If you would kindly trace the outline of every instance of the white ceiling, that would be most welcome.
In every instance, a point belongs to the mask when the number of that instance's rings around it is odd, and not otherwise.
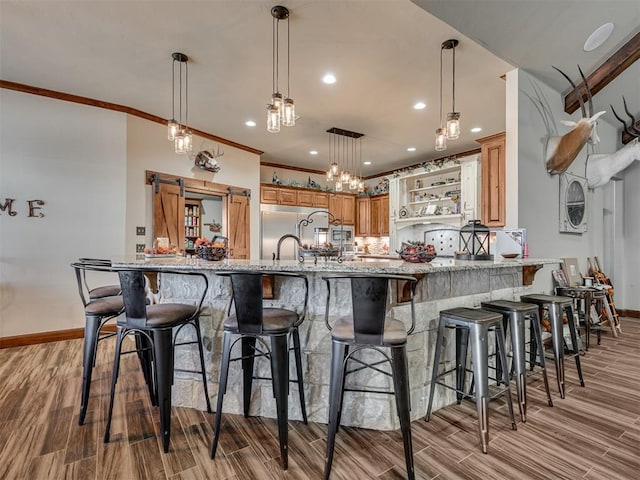
[[[434,132],[439,125],[439,66],[440,44],[449,37],[461,40],[456,52],[456,108],[462,112],[462,138],[451,142],[445,155],[477,148],[476,138],[504,130],[504,81],[499,77],[516,66],[525,67],[556,88],[565,89],[562,78],[549,67],[554,64],[576,79],[575,64],[580,63],[588,74],[640,25],[640,1],[604,1],[443,1],[409,0],[341,0],[79,1],[24,1],[0,2],[0,78],[6,80],[125,105],[166,118],[171,116],[171,52],[179,51],[189,55],[189,124],[195,128],[264,151],[262,161],[323,170],[328,162],[329,135],[324,131],[333,126],[363,133],[363,159],[373,162],[361,172],[366,176],[443,156],[433,148]],[[266,106],[271,94],[271,7],[279,3],[291,9],[291,94],[300,118],[295,127],[283,128],[280,134],[266,133]],[[580,48],[589,32],[606,21],[616,21],[614,35],[602,48],[587,56]],[[451,56],[445,53],[444,113],[451,109],[450,78]],[[579,8],[578,4],[587,5],[588,13],[580,14],[579,29],[570,28],[566,15]],[[640,110],[636,89],[614,88],[614,94],[626,93],[634,112]],[[325,86],[320,79],[329,70],[339,79],[335,85]],[[286,66],[282,62],[280,90],[286,90]],[[458,31],[419,7],[427,8],[454,25]],[[428,105],[425,110],[413,110],[412,105],[420,99]],[[253,118],[258,127],[248,129],[243,122]],[[482,126],[482,133],[470,134],[471,126]],[[559,13],[553,4],[568,4]],[[316,158],[308,154],[311,149],[320,151]],[[281,39],[285,38],[286,24],[282,23]],[[412,153],[406,150],[410,145],[418,149]],[[628,71],[638,72],[638,64]]]

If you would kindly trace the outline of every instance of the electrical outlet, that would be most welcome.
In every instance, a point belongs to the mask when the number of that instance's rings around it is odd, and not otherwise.
[[[145,245],[146,244],[136,244],[136,253],[144,253]]]
[[[136,235],[145,235],[145,232],[146,230],[144,226],[137,226],[136,229]]]

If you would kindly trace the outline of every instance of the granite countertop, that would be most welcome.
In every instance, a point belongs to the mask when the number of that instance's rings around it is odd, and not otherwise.
[[[363,272],[371,273],[414,274],[485,269],[492,268],[511,268],[529,265],[558,264],[562,262],[558,259],[543,259],[535,258],[482,261],[457,260],[450,258],[437,258],[429,263],[408,263],[398,259],[389,259],[371,258],[360,260],[342,262],[318,260],[317,265],[309,260],[303,263],[293,260],[237,260],[207,261],[195,258],[186,258],[178,256],[171,258],[148,258],[132,256],[113,260],[113,264],[115,268],[129,267],[142,268],[146,266],[161,269],[190,270],[254,270],[304,272],[350,272],[354,273]]]

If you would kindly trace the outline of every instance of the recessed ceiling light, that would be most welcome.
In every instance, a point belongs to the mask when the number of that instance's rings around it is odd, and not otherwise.
[[[408,147],[407,150],[408,152],[412,152],[416,151],[416,147]]]
[[[420,101],[420,102],[415,103],[413,107],[414,109],[419,110],[423,109],[427,106],[426,105],[425,103]]]
[[[249,127],[254,127],[256,126],[256,122],[252,120],[249,120],[245,122],[245,125]]]
[[[372,162],[370,161],[364,161],[363,164],[366,165],[371,165]]]
[[[585,52],[589,52],[595,50],[607,41],[614,29],[614,23],[609,22],[602,25],[595,30],[587,39],[584,44],[583,49]]]
[[[317,155],[318,153],[319,152],[315,150],[311,150],[309,153],[311,154],[309,155]]]
[[[336,78],[333,74],[329,73],[328,72],[322,79],[323,83],[328,84],[332,84],[336,83]]]
[[[470,131],[473,133],[477,133],[483,130],[482,129],[481,127],[473,127]]]

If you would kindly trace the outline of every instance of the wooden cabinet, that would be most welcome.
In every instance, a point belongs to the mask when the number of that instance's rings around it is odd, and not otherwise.
[[[356,200],[356,213],[355,236],[363,237],[364,236],[369,236],[370,224],[370,201],[369,197],[358,197]]]
[[[344,194],[332,194],[329,199],[329,213],[333,215],[335,219],[341,220],[343,225],[355,225],[356,221],[356,201],[354,195]]]
[[[275,187],[261,185],[260,192],[260,202],[266,204],[278,204],[278,198],[279,188],[274,186]]]
[[[477,140],[481,145],[481,167],[482,187],[481,191],[482,219],[483,224],[490,227],[501,227],[505,225],[506,219],[505,191],[506,147],[506,133],[502,133],[482,138]]]
[[[329,208],[329,194],[325,192],[315,192],[313,199],[313,205],[314,207],[323,208]]]
[[[356,200],[356,221],[355,236],[369,236],[376,237],[389,235],[389,195],[382,195],[374,197],[358,197]]]
[[[287,187],[282,187],[262,184],[260,191],[260,202],[264,204],[272,204],[294,206],[299,206],[323,208],[329,209],[329,193],[316,191],[312,189],[307,189]]]

